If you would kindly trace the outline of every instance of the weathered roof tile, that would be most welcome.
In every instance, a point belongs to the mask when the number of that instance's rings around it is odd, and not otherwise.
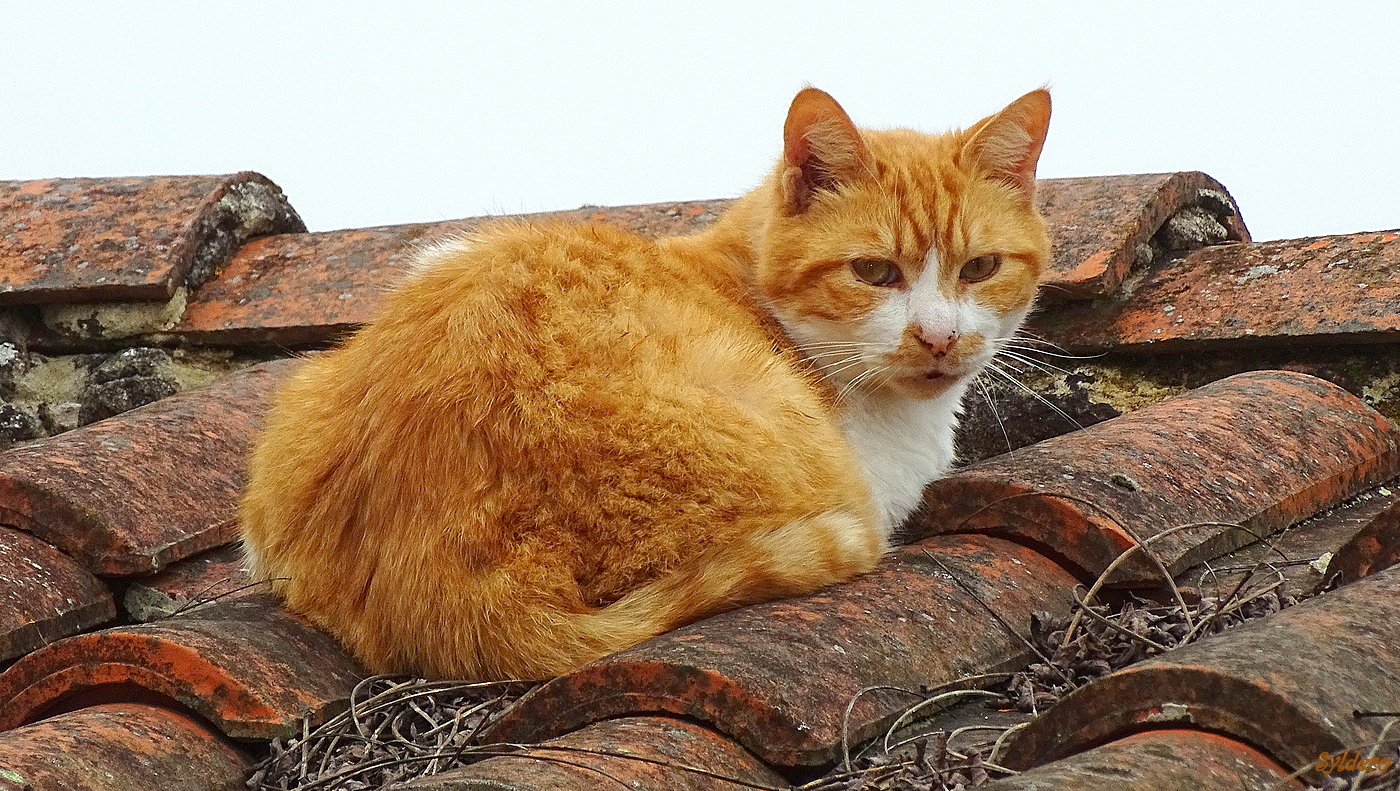
[[[1071,351],[1118,351],[1151,353],[1272,344],[1339,344],[1400,340],[1400,286],[1392,275],[1400,266],[1400,231],[1383,232],[1216,246],[1199,249],[1154,269],[1127,294],[1117,298],[1061,307],[1044,313],[1031,324],[1039,334]]]
[[[492,217],[483,217],[443,222],[277,236],[253,242],[240,250],[220,277],[201,289],[172,333],[193,342],[225,344],[258,343],[305,344],[330,340],[371,318],[385,289],[398,282],[418,247],[467,231]],[[591,207],[577,210],[518,216],[521,220],[605,221],[650,236],[698,231],[731,201],[698,201],[609,208]]]
[[[131,703],[95,705],[0,734],[0,789],[11,791],[141,791],[157,788],[167,791],[243,791],[250,760],[241,751],[188,717],[162,708]]]
[[[671,718],[639,717],[603,721],[511,756],[488,759],[476,764],[388,787],[397,791],[465,791],[488,788],[516,791],[613,791],[620,787],[660,791],[741,791],[754,788],[787,789],[788,782],[737,744],[699,725]]]
[[[1400,432],[1360,400],[1332,384],[1304,374],[1276,371],[1237,375],[1091,427],[982,461],[931,484],[925,491],[926,511],[912,528],[917,532],[983,532],[1042,547],[1074,564],[1089,578],[1096,577],[1137,542],[1146,542],[1173,573],[1282,529],[1400,472]],[[1139,552],[1119,565],[1112,578],[1117,583],[1151,584],[1163,578],[1156,564]]]
[[[224,344],[263,343],[304,344],[326,342],[370,319],[384,290],[400,278],[417,246],[446,238],[494,218],[480,217],[445,222],[278,236],[256,241],[241,249],[222,274],[193,297],[172,333],[193,342]],[[1055,252],[1045,284],[1051,298],[1086,298],[1114,292],[1135,259],[1169,219],[1191,210],[1217,219],[1225,239],[1249,239],[1232,200],[1219,183],[1200,172],[1041,180],[1037,192],[1055,239]],[[507,217],[501,219],[588,221],[606,222],[653,237],[697,232],[733,204],[732,200],[713,200],[573,210]]]
[[[281,378],[297,362],[278,361],[256,365],[204,387],[187,391],[108,419],[0,454],[0,523],[21,528],[60,548],[96,575],[128,575],[155,572],[171,562],[232,540],[236,536],[235,513],[244,482],[245,461],[263,412]]]
[[[107,587],[61,552],[28,534],[0,526],[0,661],[13,659],[58,639],[72,635],[110,620],[117,614],[111,594]]]
[[[1023,773],[979,786],[979,791],[1058,791],[1063,788],[1078,791],[1283,791],[1303,788],[1301,781],[1287,779],[1289,772],[1265,755],[1243,743],[1215,734],[1192,730],[1170,729],[1145,731],[1027,771]]]
[[[845,737],[854,743],[874,736],[912,702],[921,688],[955,683],[967,676],[1018,668],[1029,656],[1023,640],[1033,611],[1068,612],[1074,580],[1054,563],[1022,546],[980,536],[936,537],[893,552],[873,572],[810,596],[743,608],[692,624],[605,658],[546,684],[525,697],[484,736],[487,740],[517,742],[543,739],[607,718],[662,711],[710,723],[768,762],[785,766],[822,764],[836,758]]]
[[[0,304],[30,304],[111,300],[166,300],[182,285],[196,285],[213,276],[235,249],[251,236],[302,231],[306,228],[276,185],[257,173],[245,172],[226,176],[184,176],[52,179],[36,181],[0,181]]]
[[[1338,753],[1371,743],[1380,736],[1386,717],[1354,717],[1353,712],[1394,712],[1400,689],[1400,570],[1391,569],[1274,614],[1128,667],[1075,691],[1020,732],[1010,743],[1005,758],[1008,767],[1022,769],[1054,760],[1155,723],[1215,731],[1257,747],[1287,764],[1300,767],[1316,762],[1321,752]]]
[[[1378,513],[1334,552],[1327,566],[1325,578],[1337,585],[1345,585],[1400,563],[1400,495],[1389,489],[1391,495],[1385,498],[1386,507]]]
[[[363,673],[332,638],[281,608],[270,596],[262,595],[223,601],[155,623],[111,628],[65,639],[22,658],[0,676],[0,730],[32,722],[56,710],[76,708],[91,702],[169,700],[198,713],[234,739],[266,739],[294,732],[306,712],[320,719],[347,697]]]
[[[1153,244],[1187,250],[1222,241],[1249,241],[1249,236],[1233,200],[1221,184],[1200,172],[1169,173],[1038,180],[1037,202],[1050,227],[1054,254],[1045,279],[1045,295],[1048,300],[1089,299],[1115,293],[1130,270],[1141,263],[1147,263],[1163,250],[1151,250]],[[1154,239],[1171,219],[1195,219],[1197,224],[1213,229],[1177,232],[1169,239]]]

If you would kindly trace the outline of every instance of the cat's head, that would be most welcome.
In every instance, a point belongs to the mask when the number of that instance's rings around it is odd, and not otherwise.
[[[998,113],[962,131],[933,136],[907,130],[858,130],[832,96],[810,87],[795,97],[784,128],[784,155],[766,188],[770,200],[754,278],[760,294],[802,351],[845,393],[889,390],[917,397],[937,397],[980,370],[1015,332],[1028,312],[1050,252],[1044,223],[1034,208],[1035,171],[1050,117],[1050,95],[1042,89],[1026,94]]]

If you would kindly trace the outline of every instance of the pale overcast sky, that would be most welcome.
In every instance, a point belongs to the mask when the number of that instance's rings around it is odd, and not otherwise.
[[[1203,169],[1231,189],[1257,239],[1396,228],[1400,217],[1400,2],[1367,2],[960,2],[728,2],[531,2],[82,2],[7,3],[0,26],[0,179],[259,171],[280,185],[313,230],[447,219],[485,214],[737,196],[759,180],[779,151],[781,122],[791,95],[807,82],[833,93],[863,127],[907,126],[932,131],[969,124],[1036,86],[1050,84],[1056,110],[1039,175],[1048,177]]]

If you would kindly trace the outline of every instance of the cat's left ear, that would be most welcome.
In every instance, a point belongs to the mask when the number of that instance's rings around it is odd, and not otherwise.
[[[867,175],[870,167],[870,154],[859,132],[849,117],[833,97],[819,89],[808,87],[797,94],[791,105],[784,126],[784,166],[781,186],[785,208],[790,215],[806,212],[815,193],[822,190],[831,190]]]
[[[1008,183],[1029,197],[1033,195],[1036,167],[1046,138],[1051,112],[1051,102],[1049,92],[1040,88],[1017,99],[1000,112],[976,124],[969,130],[971,137],[964,150],[977,160],[992,178]]]

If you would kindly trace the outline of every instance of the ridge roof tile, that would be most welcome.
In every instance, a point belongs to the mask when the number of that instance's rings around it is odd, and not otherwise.
[[[328,341],[371,319],[382,293],[404,275],[416,249],[471,230],[486,221],[505,220],[604,222],[650,236],[695,232],[703,227],[732,201],[693,201],[607,208],[587,207],[577,210],[502,217],[482,217],[431,223],[276,236],[251,243],[240,250],[220,276],[202,289],[190,302],[172,334],[193,342],[227,344],[254,343],[306,344]]]
[[[381,293],[400,279],[416,247],[438,241],[493,220],[604,222],[653,237],[699,232],[733,203],[732,199],[610,207],[585,207],[577,210],[277,236],[252,242],[237,253],[222,274],[195,294],[171,334],[192,342],[223,344],[264,343],[306,344],[330,341],[371,318]],[[1204,211],[1218,217],[1222,233],[1235,240],[1250,238],[1229,195],[1219,183],[1202,173],[1181,173],[1040,180],[1037,196],[1050,224],[1056,245],[1045,286],[1050,297],[1082,299],[1113,293],[1137,257],[1167,221],[1184,210]]]
[[[1107,296],[1117,292],[1126,275],[1138,262],[1156,255],[1148,248],[1165,223],[1183,211],[1197,206],[1218,223],[1221,240],[1248,241],[1250,237],[1232,197],[1220,183],[1202,172],[1171,173],[1048,179],[1037,181],[1037,203],[1050,228],[1054,255],[1045,280],[1045,296],[1051,300],[1081,300]],[[1202,239],[1175,241],[1199,247],[1207,242]]]
[[[1062,789],[1081,791],[1281,791],[1304,788],[1300,780],[1287,780],[1288,772],[1267,756],[1241,742],[1219,735],[1195,730],[1165,729],[1144,731],[979,787],[983,791],[1048,791]]]
[[[1146,272],[1143,279],[1119,298],[1062,306],[1044,313],[1031,323],[1036,332],[1073,352],[1111,350],[1137,354],[1306,342],[1314,344],[1393,342],[1400,339],[1400,288],[1392,275],[1400,266],[1400,231],[1380,232],[1213,246],[1195,250]]]
[[[533,748],[527,747],[517,755],[492,758],[470,766],[387,787],[395,791],[472,791],[485,788],[518,791],[613,791],[620,786],[651,791],[740,791],[753,788],[786,789],[789,782],[737,744],[697,724],[664,717],[634,717],[599,722]]]
[[[304,231],[305,226],[275,184],[257,173],[245,172],[231,175],[48,179],[35,181],[0,181],[0,305],[111,300],[168,300],[182,284],[196,285],[214,274],[233,251],[251,236]]]

